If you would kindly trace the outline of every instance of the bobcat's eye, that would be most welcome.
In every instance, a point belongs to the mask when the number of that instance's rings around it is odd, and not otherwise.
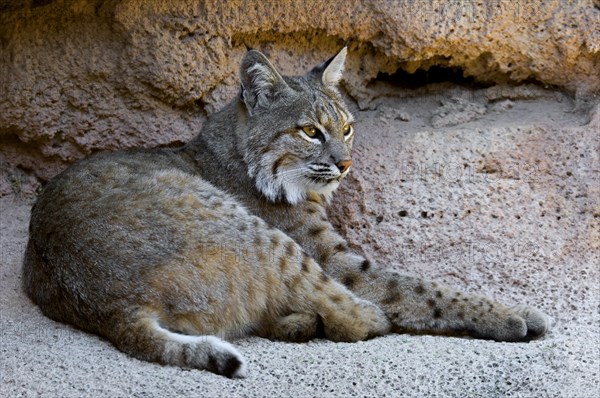
[[[352,133],[353,132],[353,128],[350,124],[346,124],[342,129],[342,131],[344,135],[345,138],[348,139]]]
[[[312,138],[316,138],[317,134],[319,130],[316,127],[312,126],[304,126],[302,129],[305,134],[309,137]]]
[[[298,131],[301,132],[300,137],[309,142],[313,144],[318,144],[326,142],[326,138],[319,128],[318,128],[313,125],[307,125],[302,127],[298,127]]]

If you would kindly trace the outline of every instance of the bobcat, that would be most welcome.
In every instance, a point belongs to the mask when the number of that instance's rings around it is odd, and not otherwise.
[[[352,251],[328,221],[325,208],[337,186],[352,166],[351,149],[355,133],[352,115],[342,100],[336,85],[341,81],[347,48],[301,77],[282,77],[261,52],[249,50],[240,65],[241,95],[219,112],[210,116],[199,135],[183,147],[98,154],[76,163],[48,183],[33,208],[23,270],[24,290],[48,317],[103,336],[121,350],[143,360],[207,370],[229,377],[245,377],[248,368],[236,348],[221,338],[232,333],[249,333],[268,338],[300,342],[319,336],[335,341],[351,342],[395,332],[462,334],[501,341],[525,341],[543,335],[549,327],[545,314],[524,305],[512,309],[482,297],[460,293],[434,282],[407,276],[376,266]]]

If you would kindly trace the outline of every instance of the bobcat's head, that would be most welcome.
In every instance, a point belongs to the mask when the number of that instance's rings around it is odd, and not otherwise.
[[[303,77],[282,77],[262,53],[254,50],[249,51],[243,58],[240,71],[242,88],[241,99],[243,110],[242,122],[238,129],[238,148],[247,164],[249,176],[254,179],[257,189],[271,201],[285,200],[293,205],[306,198],[309,192],[321,193],[328,200],[352,165],[351,150],[354,136],[353,117],[343,102],[336,88],[342,76],[347,51],[345,47],[335,57],[316,67]]]

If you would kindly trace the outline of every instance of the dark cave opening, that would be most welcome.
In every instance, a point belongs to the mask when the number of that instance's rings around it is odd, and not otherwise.
[[[417,89],[426,86],[430,84],[447,82],[456,84],[462,86],[474,88],[484,88],[492,86],[494,83],[483,83],[470,76],[465,78],[463,69],[458,67],[449,67],[434,65],[426,69],[417,69],[414,73],[410,73],[400,68],[392,74],[380,72],[374,81],[388,84],[398,88],[411,89]]]
[[[531,76],[518,81],[513,80],[507,75],[505,76],[499,75],[495,77],[494,81],[486,81],[470,76],[465,76],[463,68],[457,67],[451,67],[440,65],[433,65],[427,68],[420,68],[411,74],[400,67],[395,72],[391,74],[379,72],[376,78],[370,81],[369,85],[380,84],[388,85],[396,89],[411,91],[418,91],[432,84],[448,84],[461,86],[470,89],[485,89],[500,84],[511,86],[532,85],[547,89],[562,90],[558,86],[546,84]]]

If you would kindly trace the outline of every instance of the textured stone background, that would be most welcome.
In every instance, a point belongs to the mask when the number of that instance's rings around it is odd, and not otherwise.
[[[75,160],[96,151],[138,146],[175,145],[194,137],[207,114],[211,114],[236,94],[238,61],[248,46],[265,51],[286,74],[299,74],[335,53],[346,42],[351,39],[346,82],[347,91],[362,105],[372,98],[378,73],[392,74],[398,70],[412,73],[432,66],[461,68],[465,75],[486,83],[535,82],[560,88],[582,97],[600,91],[600,9],[591,1],[450,1],[280,1],[240,1],[223,4],[217,1],[60,0],[0,1],[0,163],[1,167],[0,195],[16,191],[30,192],[36,181],[31,176],[46,180]]]
[[[0,1],[0,197],[0,248],[0,396],[9,396],[269,396],[379,396],[599,397],[600,319],[600,5],[598,1],[340,1],[237,2],[229,6],[193,1]],[[334,53],[351,38],[345,87],[357,119],[354,167],[330,206],[331,218],[353,246],[382,265],[449,284],[464,291],[485,294],[509,305],[530,304],[553,317],[550,334],[526,345],[432,336],[393,335],[356,344],[336,344],[322,340],[300,345],[249,338],[235,343],[250,362],[250,379],[234,382],[206,373],[141,362],[119,352],[104,340],[45,318],[21,291],[20,268],[27,238],[30,204],[36,186],[75,160],[93,152],[135,146],[178,145],[196,134],[206,117],[237,93],[237,65],[247,46],[265,51],[284,73],[302,73]]]

